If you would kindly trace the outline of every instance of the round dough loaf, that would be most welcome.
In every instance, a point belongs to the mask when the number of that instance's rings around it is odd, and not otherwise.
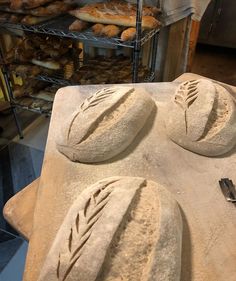
[[[83,191],[69,208],[47,255],[39,277],[37,281],[108,281],[112,280],[149,281],[179,281],[181,270],[182,228],[182,219],[178,204],[166,188],[155,182],[136,177],[110,177],[97,182]]]
[[[84,162],[90,163],[104,161],[113,157],[127,148],[142,128],[155,105],[151,97],[142,89],[136,89],[129,87],[114,87],[112,88],[106,88],[99,91],[85,101],[72,115],[62,128],[61,137],[57,144],[58,150],[73,161]]]
[[[189,150],[206,156],[214,156],[221,155],[231,150],[236,145],[236,108],[232,97],[224,87],[218,84],[205,79],[195,80],[187,81],[179,85],[172,100],[168,105],[168,113],[165,120],[167,133],[170,138],[176,143]]]

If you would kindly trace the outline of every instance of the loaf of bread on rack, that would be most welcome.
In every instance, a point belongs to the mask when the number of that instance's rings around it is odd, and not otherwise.
[[[30,9],[38,7],[50,2],[52,2],[52,0],[11,0],[11,9],[17,10],[20,9]]]
[[[10,4],[11,1],[9,0],[0,0],[0,5],[5,5]]]
[[[31,62],[36,65],[44,67],[49,69],[58,70],[62,67],[61,66],[57,61],[48,59],[49,60],[42,61],[34,59],[32,59]]]
[[[56,1],[54,2],[48,4],[48,5],[41,7],[39,7],[29,10],[29,13],[34,16],[40,17],[44,16],[57,15],[64,13],[70,9],[71,9],[72,6],[69,4],[62,1]]]
[[[72,31],[81,31],[88,28],[89,24],[87,22],[79,20],[75,20],[69,27],[69,30]]]
[[[134,39],[136,35],[136,29],[137,28],[131,27],[126,29],[122,32],[121,37],[121,41],[130,41],[134,40]]]
[[[105,25],[97,23],[98,24],[93,25],[92,29],[94,34],[97,36],[105,36],[109,38],[115,37],[121,33],[121,28],[115,25]]]
[[[51,16],[39,17],[34,16],[30,15],[28,15],[24,17],[21,21],[22,24],[31,25],[39,24],[40,23],[48,20],[52,18]]]
[[[105,24],[117,25],[131,27],[136,27],[136,5],[132,4],[122,1],[113,0],[108,2],[96,3],[86,5],[82,8],[71,11],[69,13],[74,16],[81,20],[91,22]],[[153,7],[144,7],[142,14],[142,27],[145,29],[151,29],[156,28],[160,26],[160,22],[154,17],[157,13],[157,9]]]

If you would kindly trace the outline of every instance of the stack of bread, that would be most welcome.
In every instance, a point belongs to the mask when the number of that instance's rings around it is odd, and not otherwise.
[[[92,59],[88,59],[84,65],[80,67],[78,71],[74,73],[71,79],[73,83],[78,84],[76,83],[83,84],[107,84],[128,83],[132,83],[132,64],[130,58],[121,55],[119,56],[115,56],[110,58],[106,58],[101,56],[98,56]],[[148,76],[149,72],[147,68],[141,65],[139,67],[139,73],[138,75],[140,80],[143,81]]]
[[[18,39],[18,43],[6,54],[5,59],[5,63],[9,64],[10,70],[14,72],[24,78],[34,77],[40,74],[52,75],[59,72],[64,74],[65,78],[69,79],[73,74],[75,67],[75,63],[79,56],[81,49],[77,48],[72,48],[72,41],[69,39],[62,39],[54,36],[36,35],[26,36],[22,38]]]
[[[0,0],[0,9],[6,12],[2,16],[1,14],[0,20],[3,21],[19,22],[23,24],[32,25],[37,24],[50,19],[54,17],[67,12],[76,6],[74,4],[71,0],[55,0],[57,1],[49,0]]]
[[[73,10],[69,12],[69,13],[77,18],[69,27],[69,30],[74,31],[81,31],[91,26],[93,31],[96,36],[106,36],[110,38],[120,36],[122,41],[129,41],[134,39],[136,34],[136,14],[137,8],[135,4],[132,4],[122,0],[112,0],[110,1],[102,2],[85,5],[84,7]],[[144,6],[142,13],[142,30],[155,29],[160,27],[161,23],[157,20],[157,16],[160,12],[160,8]]]
[[[45,82],[29,79],[24,81],[23,85],[14,85],[13,90],[13,97],[14,95],[13,103],[17,105],[19,105],[25,108],[40,111],[43,113],[50,113],[52,108],[52,105],[56,91],[57,91],[59,86],[58,87]]]

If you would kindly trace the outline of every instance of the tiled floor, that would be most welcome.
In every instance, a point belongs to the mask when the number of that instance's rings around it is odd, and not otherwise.
[[[4,219],[2,213],[2,209],[7,200],[24,187],[40,176],[44,153],[46,142],[49,123],[49,118],[40,117],[34,121],[24,132],[25,137],[21,141],[17,136],[6,146],[0,150],[0,280],[7,281],[21,281],[23,272],[24,264],[27,248],[27,244],[7,223]],[[8,234],[8,232],[18,236],[18,238]]]

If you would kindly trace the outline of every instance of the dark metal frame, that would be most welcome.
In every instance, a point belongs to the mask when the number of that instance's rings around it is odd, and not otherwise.
[[[8,70],[4,64],[1,68],[5,84],[6,85],[9,96],[11,107],[13,114],[16,125],[18,132],[19,136],[22,140],[23,137],[23,134],[21,126],[17,116],[17,111],[16,107],[12,104],[13,96],[12,89],[10,83],[10,79]],[[3,55],[1,47],[0,49],[0,58],[1,62],[3,59]]]

